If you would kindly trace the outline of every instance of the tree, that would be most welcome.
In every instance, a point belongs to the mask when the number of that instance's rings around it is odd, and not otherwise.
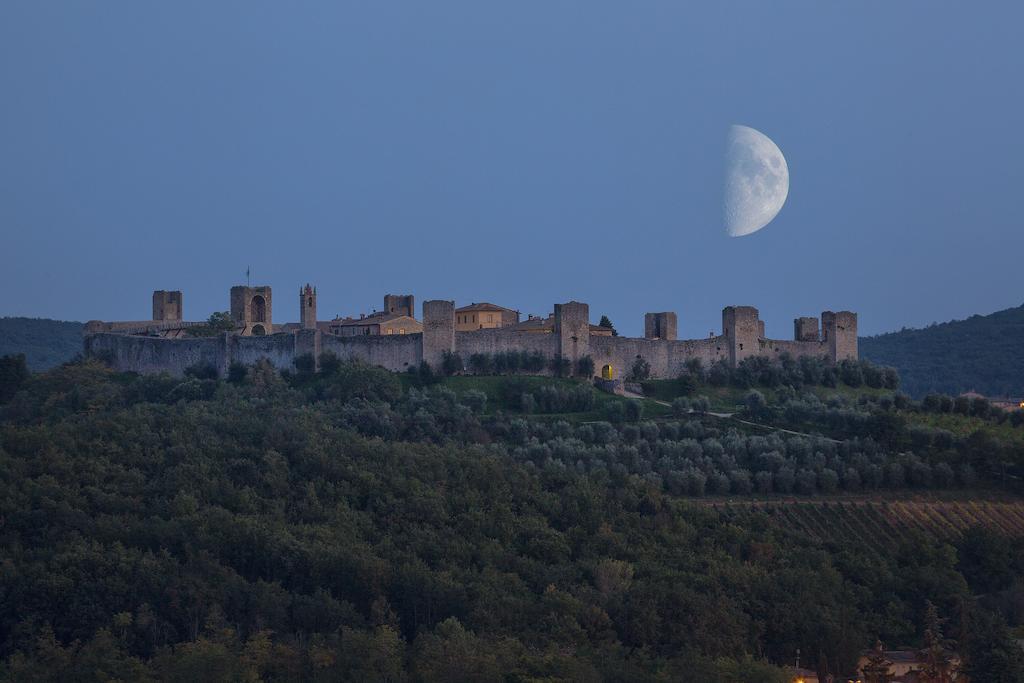
[[[952,641],[946,641],[941,628],[942,621],[939,617],[936,606],[930,601],[926,601],[924,644],[923,649],[919,651],[918,656],[923,663],[920,680],[924,683],[951,683],[953,672],[953,667],[950,652],[953,646]]]
[[[968,634],[964,649],[964,658],[962,672],[968,676],[970,681],[982,681],[996,683],[1016,683],[1024,680],[1024,653],[1009,631],[1002,617],[976,607],[971,612],[969,619]]]
[[[766,399],[762,393],[756,390],[752,390],[744,397],[744,402],[747,412],[756,417],[763,413],[767,405]]]
[[[238,325],[227,311],[215,312],[210,315],[205,324],[188,328],[188,335],[198,337],[206,337],[215,336],[238,329]]]
[[[569,358],[566,358],[560,355],[555,355],[550,362],[550,368],[553,375],[557,377],[564,377],[568,375],[571,370],[572,364]]]
[[[597,326],[603,328],[612,330],[612,336],[618,336],[617,332],[609,318],[605,315],[602,315]]]
[[[590,355],[586,355],[578,359],[576,371],[577,376],[585,378],[590,378],[594,375],[595,364],[592,357]]]
[[[447,376],[451,376],[461,372],[464,368],[462,357],[457,353],[445,350],[442,356],[442,373]]]
[[[880,640],[876,640],[874,648],[868,653],[866,662],[860,670],[864,677],[865,683],[890,683],[893,677],[890,672],[892,667],[892,662],[886,658],[883,645]]]
[[[27,368],[25,356],[21,354],[0,356],[0,404],[9,401],[20,388],[25,385],[31,375]]]
[[[642,381],[648,379],[650,376],[650,365],[646,360],[639,356],[634,362],[631,369],[630,378],[635,381]]]

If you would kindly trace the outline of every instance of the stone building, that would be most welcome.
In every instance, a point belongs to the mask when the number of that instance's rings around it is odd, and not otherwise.
[[[520,313],[514,310],[483,301],[455,309],[456,321],[456,331],[460,332],[481,329],[489,329],[510,327],[519,323]]]
[[[330,321],[327,326],[331,333],[341,336],[389,335],[399,335],[421,333],[423,328],[421,323],[408,315],[382,312],[375,312],[368,315],[362,315],[358,318],[347,318]]]

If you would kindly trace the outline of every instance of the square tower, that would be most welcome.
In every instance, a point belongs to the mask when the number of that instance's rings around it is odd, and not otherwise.
[[[415,318],[415,297],[412,295],[401,295],[387,294],[384,298],[384,312],[388,314],[396,314]]]
[[[438,300],[432,300],[423,302],[422,360],[427,362],[435,371],[440,369],[443,361],[445,351],[454,352],[455,346],[455,310],[454,301]]]
[[[153,321],[179,321],[183,320],[183,299],[181,290],[157,290],[153,292],[152,303]]]
[[[729,365],[734,367],[745,358],[759,355],[762,330],[758,309],[748,306],[729,306],[722,310],[722,322],[723,333],[729,352]]]
[[[233,286],[230,293],[230,311],[232,319],[241,327],[240,334],[247,336],[259,336],[273,333],[272,316],[272,297],[271,286]]]
[[[564,304],[555,304],[554,309],[555,324],[554,331],[558,336],[559,342],[559,353],[561,357],[570,361],[574,367],[579,359],[589,354],[589,339],[590,335],[589,312],[588,304],[572,301]]]
[[[677,339],[677,330],[678,326],[676,313],[672,312],[660,312],[656,313],[646,313],[644,322],[645,336],[646,339],[652,339],[673,340]]]
[[[857,314],[849,311],[842,311],[838,312],[826,311],[821,314],[822,330],[822,340],[827,344],[830,358],[834,363],[847,359],[856,360],[858,356]]]

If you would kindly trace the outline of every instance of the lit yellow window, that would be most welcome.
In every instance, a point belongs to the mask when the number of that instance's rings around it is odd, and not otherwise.
[[[393,328],[388,328],[387,330],[387,334],[391,335],[391,334],[395,333],[394,332]]]
[[[404,328],[400,328],[399,330],[399,334],[402,335],[403,335],[407,332],[406,331]]]

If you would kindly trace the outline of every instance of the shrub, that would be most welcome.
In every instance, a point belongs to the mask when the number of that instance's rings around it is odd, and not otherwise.
[[[208,363],[198,363],[189,367],[184,370],[184,376],[201,380],[206,379],[217,379],[219,375],[217,368],[213,365]]]
[[[297,373],[302,376],[308,376],[314,374],[316,367],[316,362],[314,356],[310,353],[298,355],[293,361],[293,363]]]
[[[576,375],[585,378],[591,378],[594,374],[595,364],[591,356],[586,355],[577,360]]]
[[[238,384],[244,382],[248,374],[248,367],[240,362],[234,361],[229,365],[227,379],[229,383]]]
[[[341,359],[332,351],[326,351],[321,353],[319,357],[320,373],[324,375],[331,375],[336,373],[340,370],[342,363]]]
[[[684,397],[677,397],[672,402],[672,413],[674,417],[680,418],[688,414],[690,410],[690,400]]]
[[[625,415],[627,420],[631,422],[638,422],[641,420],[643,413],[643,404],[641,401],[633,399],[626,402],[625,407]]]

